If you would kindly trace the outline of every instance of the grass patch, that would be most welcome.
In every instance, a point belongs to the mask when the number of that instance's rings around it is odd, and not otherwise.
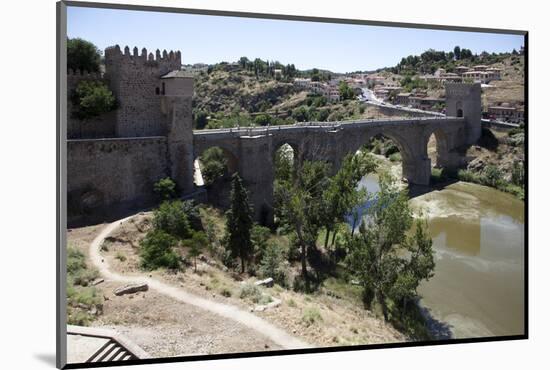
[[[66,291],[67,299],[67,320],[68,324],[75,325],[86,326],[95,320],[95,315],[91,312],[99,313],[102,309],[103,299],[98,293],[95,287],[90,286],[93,280],[95,280],[99,275],[97,270],[88,268],[85,259],[85,255],[79,250],[69,247],[67,251],[67,287]]]
[[[220,294],[225,297],[231,297],[232,295],[232,291],[229,289],[224,287],[224,288],[221,289]]]
[[[472,171],[468,170],[459,170],[457,176],[460,181],[469,182],[491,187],[501,191],[509,193],[515,196],[520,200],[524,200],[524,189],[520,186],[507,182],[502,179],[502,175],[497,171],[486,171],[493,167],[487,167],[484,173],[476,173]]]
[[[336,295],[342,298],[345,298],[353,302],[358,304],[362,304],[362,288],[359,286],[350,284],[342,279],[332,277],[325,280],[323,284],[326,290],[330,292],[332,296]]]
[[[304,322],[308,327],[318,322],[324,321],[318,309],[314,307],[307,307],[309,308],[305,308],[302,317],[302,322]]]
[[[126,261],[127,258],[126,257],[123,253],[119,251],[118,253],[117,251],[115,258],[122,262]]]

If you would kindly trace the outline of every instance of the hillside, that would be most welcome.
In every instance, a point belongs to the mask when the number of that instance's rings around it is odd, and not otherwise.
[[[482,91],[482,102],[483,108],[501,103],[508,103],[513,106],[524,104],[524,55],[518,52],[495,54],[482,53],[474,55],[467,49],[462,49],[462,53],[466,50],[465,56],[457,58],[454,52],[445,53],[441,51],[429,50],[418,56],[409,56],[403,59],[397,66],[384,69],[377,74],[400,81],[407,92],[417,88],[424,89],[429,97],[440,98],[444,97],[445,93],[443,84],[436,81],[420,81],[419,77],[428,74],[432,74],[439,68],[443,68],[447,72],[456,72],[456,67],[472,67],[476,65],[483,64],[493,68],[500,68],[502,72],[500,81],[492,81],[489,87],[484,87]]]
[[[196,110],[228,114],[235,112],[244,112],[253,113],[267,110],[287,99],[297,92],[292,83],[282,82],[269,78],[264,77],[256,78],[253,72],[241,70],[233,71],[229,71],[221,69],[214,69],[210,74],[206,73],[200,73],[195,78],[195,94],[193,103]]]
[[[291,124],[306,121],[332,121],[363,118],[381,118],[386,116],[376,108],[367,108],[365,104],[361,103],[354,99],[338,102],[331,102],[323,97],[296,87],[292,82],[292,78],[276,78],[269,75],[258,75],[253,71],[246,69],[234,64],[217,64],[195,75],[195,93],[193,99],[193,109],[196,129],[225,127]],[[298,71],[300,76],[312,73],[307,71]],[[320,72],[326,78],[330,72]]]
[[[388,117],[379,109],[366,106],[352,98],[342,102],[330,102],[325,98],[299,88],[293,84],[294,77],[306,77],[324,82],[343,76],[327,71],[321,71],[317,69],[302,71],[295,69],[293,65],[284,66],[276,62],[242,59],[237,63],[221,63],[208,66],[195,75],[195,94],[193,100],[195,123],[197,129],[207,128],[259,126],[289,124],[306,121],[334,121],[363,118],[381,118]],[[403,58],[397,66],[380,69],[374,73],[368,74],[369,78],[380,77],[387,83],[403,87],[403,92],[424,93],[429,97],[438,98],[445,98],[445,88],[443,83],[433,79],[422,79],[427,75],[432,75],[438,68],[444,68],[446,72],[456,72],[457,67],[472,67],[479,64],[501,69],[501,80],[482,86],[482,105],[485,111],[490,106],[507,103],[513,106],[522,106],[524,102],[524,57],[521,52],[494,54],[472,54],[467,48],[448,52],[429,50],[418,56],[410,56]]]

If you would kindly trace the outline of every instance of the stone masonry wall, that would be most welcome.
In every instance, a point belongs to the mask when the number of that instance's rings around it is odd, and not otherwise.
[[[152,138],[142,138],[79,140],[71,140],[67,141],[68,165],[67,185],[69,214],[86,214],[110,205],[130,203],[135,208],[149,203],[154,199],[153,184],[160,179],[169,175],[166,137],[156,137]]]

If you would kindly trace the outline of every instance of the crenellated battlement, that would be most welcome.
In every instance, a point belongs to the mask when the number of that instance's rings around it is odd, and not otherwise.
[[[140,52],[136,46],[132,50],[126,45],[123,50],[118,45],[105,48],[105,57],[106,63],[118,61],[121,62],[124,60],[130,61],[135,64],[140,63],[150,66],[150,62],[156,62],[159,66],[164,65],[179,69],[181,65],[181,52],[171,50],[168,52],[164,49],[162,53],[158,48],[153,55],[153,52],[148,52],[146,48],[142,48]]]
[[[455,96],[466,96],[476,90],[481,88],[481,85],[478,83],[453,82],[450,82],[445,84],[446,94],[447,95],[451,94]]]

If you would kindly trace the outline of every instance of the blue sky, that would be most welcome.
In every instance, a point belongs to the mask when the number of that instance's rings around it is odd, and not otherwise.
[[[320,68],[338,72],[349,72],[359,70],[369,70],[396,65],[404,56],[418,54],[428,49],[451,51],[455,45],[471,49],[475,54],[482,51],[495,52],[510,51],[514,48],[519,49],[523,44],[523,36],[513,35],[413,29],[291,21],[150,12],[72,7],[68,7],[68,36],[86,38],[103,50],[108,46],[115,45],[144,48],[150,51],[159,50],[181,50],[183,63],[190,64],[199,62],[212,63],[223,61],[236,61],[242,56],[280,61],[285,64],[294,63],[298,69]]]

